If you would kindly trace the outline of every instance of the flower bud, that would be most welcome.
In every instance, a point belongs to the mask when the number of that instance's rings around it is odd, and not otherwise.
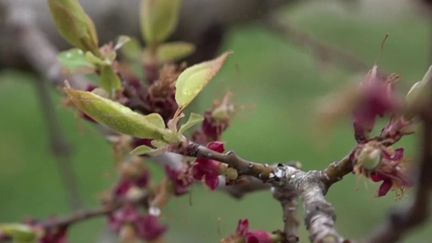
[[[432,79],[432,67],[431,65],[421,81],[416,82],[410,89],[406,96],[406,103],[409,110],[416,109],[417,109],[424,105],[428,98],[430,94],[431,85]]]
[[[80,4],[78,0],[49,0],[48,3],[56,26],[62,37],[72,45],[85,51],[89,51],[96,55],[99,55],[98,43],[98,39],[95,26],[93,22],[85,12]]]
[[[141,28],[143,36],[145,40],[149,46],[154,46],[161,43],[167,39],[172,33],[175,29],[177,25],[179,12],[181,5],[181,0],[142,0],[140,16],[141,22]]]
[[[380,150],[369,145],[365,145],[362,149],[358,155],[357,160],[360,165],[364,168],[368,170],[373,170],[379,166],[382,158]]]

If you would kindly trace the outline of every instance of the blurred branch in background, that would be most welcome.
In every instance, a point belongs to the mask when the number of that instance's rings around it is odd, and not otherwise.
[[[35,80],[34,84],[37,91],[40,102],[42,113],[45,119],[46,124],[46,128],[48,131],[52,154],[56,161],[57,170],[63,183],[65,190],[65,192],[68,196],[69,203],[72,209],[77,209],[82,208],[82,198],[80,193],[78,177],[74,169],[72,157],[72,149],[70,144],[67,140],[64,133],[57,115],[50,93],[50,88],[47,84],[44,79],[39,80]]]
[[[310,50],[312,56],[319,61],[324,63],[331,62],[340,65],[348,70],[356,72],[359,71],[364,71],[369,69],[370,65],[345,51],[322,42],[309,34],[298,29],[286,22],[283,22],[275,17],[270,17],[265,20],[265,27],[277,36],[281,37],[284,40],[302,49]]]
[[[51,150],[56,162],[57,169],[64,186],[65,192],[68,196],[68,201],[72,209],[79,209],[82,205],[77,175],[75,174],[72,161],[72,153],[70,144],[68,143],[56,114],[55,108],[49,90],[50,89],[45,80],[49,80],[56,85],[60,85],[65,78],[63,75],[62,68],[56,57],[57,53],[49,41],[45,39],[43,35],[37,27],[33,25],[32,13],[24,9],[15,7],[11,2],[1,1],[0,6],[5,16],[5,31],[9,32],[11,36],[16,42],[16,47],[20,52],[21,57],[31,64],[33,69],[43,78],[35,80],[35,86],[40,102],[43,115],[45,119],[50,141]]]

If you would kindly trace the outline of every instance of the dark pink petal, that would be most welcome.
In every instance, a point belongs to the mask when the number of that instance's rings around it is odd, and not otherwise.
[[[114,195],[117,196],[125,196],[128,191],[133,185],[132,181],[123,179],[125,180],[121,180],[119,184],[118,184],[114,190]]]
[[[132,205],[126,205],[126,206],[118,210],[117,210],[108,216],[108,222],[110,227],[112,231],[117,232],[119,232],[121,228],[124,224],[131,224],[135,222],[139,217],[139,211]]]
[[[237,234],[241,236],[246,236],[246,235],[249,230],[249,223],[248,219],[242,219],[244,220],[239,220],[238,225],[236,231]]]
[[[272,243],[273,241],[270,233],[263,231],[250,231],[252,232],[248,232],[246,236],[246,243]]]
[[[378,192],[378,196],[380,197],[384,196],[389,192],[393,185],[393,182],[391,180],[387,179],[385,179],[381,185]]]
[[[403,148],[400,148],[396,149],[394,154],[392,158],[390,159],[396,161],[401,161],[403,159],[404,155],[404,150]]]
[[[212,190],[216,190],[219,184],[219,180],[218,176],[216,176],[210,177],[206,176],[205,181],[206,185]]]
[[[214,141],[216,142],[212,142],[207,145],[208,148],[212,150],[220,153],[224,152],[225,148],[224,150],[224,143],[219,141]]]
[[[39,242],[42,243],[66,243],[67,241],[67,227],[63,227],[58,229],[53,229],[46,231],[44,235],[40,240]]]
[[[377,182],[384,180],[385,177],[382,175],[378,173],[374,172],[372,174],[371,172],[370,179],[371,177],[372,181]]]
[[[148,216],[138,218],[140,219],[136,222],[137,235],[138,234],[142,240],[150,241],[154,240],[158,238],[167,231],[167,227],[161,224],[158,217],[150,215],[146,215]]]

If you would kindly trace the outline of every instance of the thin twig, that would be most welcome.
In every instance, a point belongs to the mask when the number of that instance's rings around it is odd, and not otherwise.
[[[15,33],[19,51],[23,58],[29,62],[42,75],[53,82],[57,85],[63,80],[59,77],[63,72],[61,67],[56,58],[56,52],[53,46],[45,39],[40,31],[33,25],[31,13],[28,9],[19,8],[14,5],[13,1],[2,1],[1,6],[6,14],[6,27],[10,29],[11,33]],[[77,209],[81,207],[81,202],[77,177],[74,172],[71,157],[71,149],[65,138],[58,120],[56,114],[45,80],[35,81],[36,87],[41,104],[41,108],[45,117],[50,138],[52,151],[57,163],[57,168],[62,180],[68,195],[70,205],[73,209]]]
[[[353,168],[351,157],[352,151],[351,153],[347,155],[342,159],[338,161],[336,161],[332,163],[325,169],[324,169],[323,173],[325,176],[323,177],[323,181],[326,186],[327,189],[332,185],[337,182],[343,179],[344,176],[352,172]]]

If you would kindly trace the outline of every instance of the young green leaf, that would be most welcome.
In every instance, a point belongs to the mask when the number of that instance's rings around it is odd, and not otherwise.
[[[79,49],[76,48],[65,51],[64,51],[58,54],[58,59],[63,66],[67,69],[74,72],[79,71],[86,71],[93,72],[95,69],[95,65],[88,61],[86,57],[84,52]]]
[[[139,146],[133,149],[130,153],[131,155],[135,155],[136,156],[149,154],[153,152],[155,152],[158,150],[145,145],[140,145],[142,146]]]
[[[180,141],[178,140],[174,141],[172,131],[164,127],[162,127],[160,121],[163,119],[158,117],[158,114],[152,114],[145,116],[135,112],[129,108],[111,100],[99,96],[93,93],[89,92],[75,90],[70,88],[66,88],[65,91],[75,106],[80,110],[98,122],[109,127],[118,132],[130,135],[139,138],[156,139],[165,141],[169,143],[174,143]]]
[[[121,90],[122,86],[121,81],[117,75],[114,71],[111,65],[104,65],[100,67],[100,73],[101,71],[100,78],[100,83],[103,88],[110,94],[114,94],[117,91]]]
[[[172,33],[175,29],[177,25],[179,12],[181,5],[181,0],[142,0],[140,15],[141,23],[141,31],[146,42],[150,46],[154,46],[161,43],[167,39]]]
[[[72,45],[86,51],[90,51],[97,55],[99,54],[98,43],[98,39],[95,26],[93,22],[89,17],[81,6],[78,0],[48,0],[49,6],[56,26],[62,37]]]
[[[220,70],[224,64],[227,58],[232,52],[226,52],[217,58],[209,61],[194,65],[188,68],[181,73],[176,81],[176,91],[175,98],[181,110],[189,105],[193,100],[202,90],[208,83]]]
[[[200,123],[204,120],[204,117],[201,115],[195,113],[191,113],[189,117],[189,118],[186,123],[182,124],[179,130],[179,133],[182,134],[184,133],[191,128],[196,125]]]
[[[137,39],[132,38],[129,42],[128,42],[120,49],[120,53],[128,59],[128,60],[136,62],[140,61],[141,55],[143,51],[143,49],[140,43]]]
[[[178,60],[186,57],[190,55],[195,51],[195,47],[193,44],[185,42],[173,42],[169,43],[159,45],[156,53],[158,61],[162,63],[169,62],[177,61]]]
[[[23,224],[13,223],[15,224],[1,224],[0,227],[0,231],[4,233],[6,235],[10,237],[17,243],[36,243],[36,238],[37,240],[36,234],[30,226]]]

